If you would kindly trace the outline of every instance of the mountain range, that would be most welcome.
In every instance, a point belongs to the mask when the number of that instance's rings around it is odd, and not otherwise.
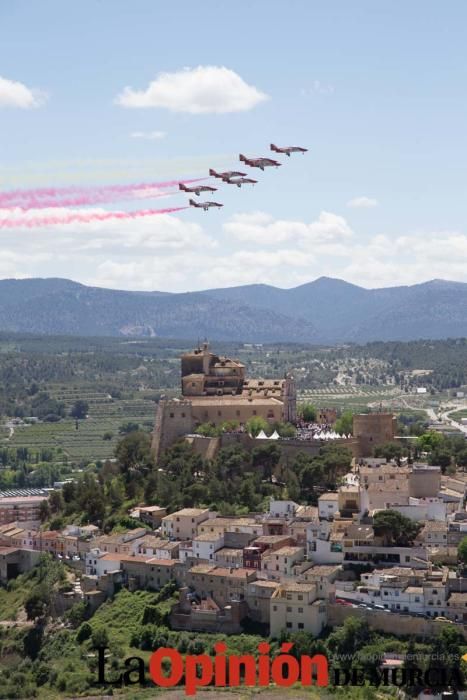
[[[0,330],[6,331],[61,335],[116,336],[191,338],[207,337],[213,340],[239,340],[247,342],[304,342],[326,344],[380,340],[411,340],[421,338],[438,339],[467,336],[467,283],[433,280],[415,285],[376,289],[366,289],[338,279],[322,277],[315,281],[290,289],[258,284],[186,293],[123,291],[86,286],[66,279],[55,278],[10,279],[0,280]]]

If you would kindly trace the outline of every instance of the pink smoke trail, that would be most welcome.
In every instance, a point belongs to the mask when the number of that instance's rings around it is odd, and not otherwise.
[[[178,193],[178,190],[172,191],[155,193],[148,190],[135,190],[134,192],[122,193],[120,196],[112,193],[100,192],[65,197],[61,199],[51,199],[37,198],[25,199],[20,203],[15,203],[9,202],[8,205],[0,203],[0,209],[9,209],[14,208],[23,211],[28,211],[34,209],[83,206],[100,204],[130,199],[151,199],[169,196]]]
[[[18,190],[0,193],[0,206],[4,205],[10,207],[22,202],[31,200],[36,201],[40,199],[59,199],[69,196],[90,196],[100,194],[111,194],[115,195],[131,193],[138,191],[143,192],[148,190],[165,188],[170,187],[177,187],[179,183],[190,184],[208,179],[204,177],[200,178],[183,179],[149,183],[90,186],[86,187],[80,186],[72,186],[64,188],[38,188],[26,190]]]
[[[113,219],[120,220],[128,220],[151,216],[176,212],[189,208],[188,206],[159,209],[151,209],[128,212],[75,212],[63,215],[25,218],[18,218],[0,219],[0,229],[11,228],[31,228],[43,226],[57,225],[75,223],[90,223],[94,221],[104,221]]]

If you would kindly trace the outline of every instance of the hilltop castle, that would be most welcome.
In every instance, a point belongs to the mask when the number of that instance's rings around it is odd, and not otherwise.
[[[180,437],[193,432],[197,425],[208,423],[218,425],[227,421],[235,421],[242,425],[255,416],[261,417],[270,423],[281,422],[294,422],[296,418],[296,386],[293,377],[288,374],[284,379],[246,379],[245,365],[235,359],[217,355],[211,352],[209,345],[206,341],[202,346],[182,355],[181,360],[181,379],[182,399],[162,399],[159,403],[157,411],[152,445],[157,455]]]

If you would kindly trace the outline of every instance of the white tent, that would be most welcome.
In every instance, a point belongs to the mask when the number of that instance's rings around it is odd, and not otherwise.
[[[265,434],[264,430],[261,430],[256,437],[256,439],[268,439],[267,435]]]
[[[271,436],[270,435],[269,439],[274,440],[278,440],[280,437],[276,429]]]

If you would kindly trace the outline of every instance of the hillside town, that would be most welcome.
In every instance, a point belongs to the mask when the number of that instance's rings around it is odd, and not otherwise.
[[[312,425],[298,419],[293,377],[282,380],[247,380],[240,363],[211,354],[207,344],[182,358],[182,398],[159,401],[153,436],[153,448],[158,455],[171,444],[183,442],[195,453],[211,459],[225,444],[241,444],[246,450],[272,443],[280,445],[285,456],[301,451],[313,455],[329,440],[350,450],[350,468],[340,475],[335,491],[321,491],[314,504],[271,497],[265,511],[227,516],[207,507],[187,507],[168,513],[167,503],[140,503],[127,512],[135,527],[106,533],[96,524],[69,524],[59,530],[41,527],[43,505],[65,486],[58,482],[53,489],[19,489],[0,493],[0,579],[4,583],[36,566],[44,552],[67,564],[74,578],[73,589],[62,593],[61,611],[83,601],[93,612],[123,586],[131,590],[160,590],[169,583],[178,591],[178,600],[170,610],[170,628],[176,630],[238,634],[248,622],[257,624],[263,632],[277,638],[282,632],[304,631],[317,638],[325,628],[340,626],[349,615],[363,617],[373,629],[409,634],[430,634],[446,624],[456,625],[465,637],[467,630],[467,575],[458,557],[458,546],[467,535],[466,480],[463,472],[448,473],[439,466],[407,457],[374,457],[375,447],[397,441],[394,415],[381,411],[353,416],[352,434],[340,435],[333,429],[337,412],[322,407]],[[248,432],[248,421],[259,416],[276,425],[278,417],[296,425],[296,436],[282,438],[278,433]],[[214,438],[196,432],[206,419],[215,427],[234,416],[240,419]]]

